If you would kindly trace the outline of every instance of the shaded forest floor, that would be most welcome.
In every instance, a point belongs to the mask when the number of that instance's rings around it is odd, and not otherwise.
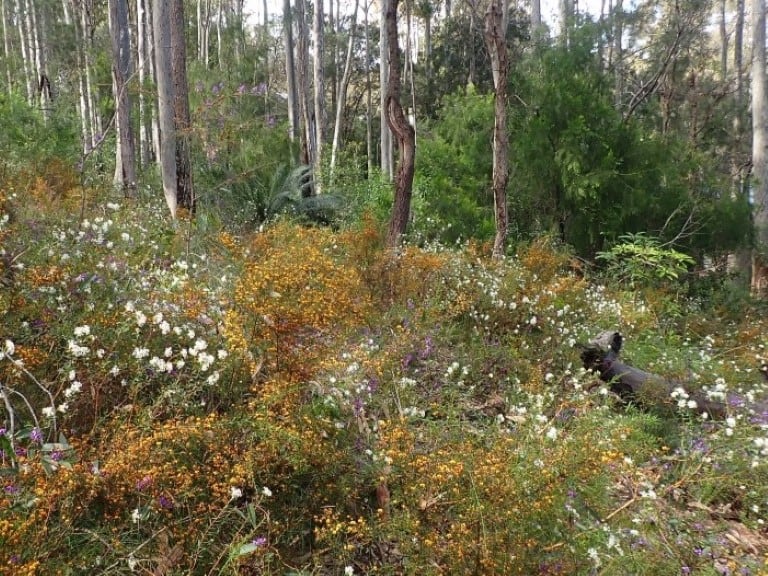
[[[371,220],[338,232],[281,221],[256,233],[235,235],[202,219],[170,226],[160,202],[106,199],[87,206],[81,221],[79,200],[56,200],[56,210],[41,211],[39,199],[22,200],[0,190],[0,383],[4,392],[0,510],[0,572],[11,574],[522,574],[767,574],[768,432],[761,419],[737,405],[723,422],[704,419],[670,399],[673,414],[645,412],[621,405],[605,383],[581,367],[578,346],[606,328],[624,333],[626,361],[717,397],[729,391],[750,399],[764,398],[766,384],[758,368],[767,354],[765,313],[753,303],[733,304],[721,287],[689,298],[684,283],[644,290],[606,285],[575,267],[567,253],[544,239],[521,247],[505,262],[490,261],[484,246],[407,246],[393,254],[383,251],[380,227]]]

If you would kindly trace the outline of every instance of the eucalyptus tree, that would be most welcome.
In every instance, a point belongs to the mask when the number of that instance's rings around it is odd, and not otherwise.
[[[335,166],[341,137],[342,123],[346,106],[347,95],[347,91],[351,75],[352,67],[353,52],[359,4],[359,0],[355,0],[348,41],[343,75],[339,85],[333,135],[331,158],[331,171]]]
[[[6,89],[9,94],[11,94],[13,85],[12,80],[12,69],[10,43],[10,33],[8,27],[8,15],[6,9],[6,0],[0,0],[0,17],[2,21],[3,47],[4,64],[6,75]]]
[[[151,44],[151,24],[147,9],[149,0],[136,0],[135,12],[136,16],[136,31],[137,81],[139,86],[138,97],[138,120],[137,125],[139,132],[139,161],[142,166],[148,166],[154,149],[152,141],[151,111],[153,107],[148,103],[145,91],[149,76],[149,65],[150,53],[148,48]]]
[[[380,60],[380,165],[382,176],[391,181],[393,177],[393,148],[392,133],[389,127],[387,105],[387,96],[390,92],[390,72],[393,66],[390,60],[392,51],[389,46],[390,40],[388,29],[388,0],[381,0],[379,52]],[[397,15],[395,5],[395,29]],[[399,95],[400,86],[397,90]]]
[[[508,3],[504,0],[492,0],[487,9],[485,17],[485,38],[491,60],[494,87],[493,169],[492,181],[496,230],[492,253],[495,258],[503,257],[505,249],[508,225],[507,190],[509,175],[509,138],[507,127],[508,79],[509,65],[509,54],[507,43]]]
[[[154,52],[158,102],[158,109],[160,132],[160,143],[159,156],[164,195],[172,217],[176,218],[178,205],[182,206],[191,212],[195,210],[195,199],[192,187],[188,140],[189,134],[189,111],[184,30],[183,0],[172,0],[168,2],[156,1],[152,3],[153,9]]]
[[[325,128],[327,123],[325,101],[324,54],[324,21],[323,0],[316,0],[314,8],[313,29],[314,44],[313,57],[313,79],[315,122],[315,146],[314,171],[315,193],[321,193],[321,173],[325,135]]]
[[[387,245],[391,248],[396,247],[407,228],[410,212],[415,164],[415,131],[407,119],[400,101],[401,93],[401,65],[398,38],[397,12],[399,0],[383,0],[384,16],[388,53],[388,83],[384,101],[389,126],[398,143],[399,160],[394,180],[394,199],[387,237]]]
[[[296,63],[298,104],[301,121],[301,163],[307,165],[314,165],[316,154],[315,140],[316,134],[313,122],[314,115],[312,101],[310,95],[311,85],[309,73],[309,37],[306,16],[306,0],[296,0],[297,53]]]
[[[116,120],[115,124],[118,137],[116,169],[115,179],[122,187],[126,195],[132,196],[136,187],[136,173],[135,150],[133,130],[131,119],[131,103],[128,88],[132,73],[131,60],[131,47],[127,0],[109,0],[109,23],[112,46],[112,70]]]
[[[768,289],[768,218],[768,181],[767,130],[768,114],[766,108],[766,5],[765,0],[753,0],[752,11],[752,83],[751,87],[752,101],[752,158],[753,218],[756,235],[756,247],[753,258],[752,277],[752,288],[754,293],[764,295]]]
[[[297,137],[299,128],[299,114],[297,104],[296,69],[294,57],[295,47],[293,31],[293,18],[290,0],[283,0],[283,38],[285,54],[285,64],[286,82],[287,102],[289,125],[289,135],[292,142]]]
[[[173,108],[176,143],[175,163],[177,178],[177,198],[179,205],[192,213],[196,211],[196,199],[192,179],[192,173],[190,155],[190,141],[191,121],[186,64],[187,60],[186,51],[184,6],[183,0],[170,0],[171,8],[170,16],[171,62],[173,85]]]

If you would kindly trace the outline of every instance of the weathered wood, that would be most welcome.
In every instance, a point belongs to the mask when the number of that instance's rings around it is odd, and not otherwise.
[[[728,415],[729,411],[746,405],[744,399],[734,394],[728,394],[723,402],[709,398],[705,392],[690,389],[685,383],[675,381],[638,369],[619,360],[623,339],[620,333],[615,331],[604,331],[582,348],[581,357],[584,367],[598,372],[601,380],[609,384],[611,390],[626,402],[630,402],[647,409],[660,409],[671,412],[677,408],[673,393],[678,388],[684,389],[688,399],[697,403],[690,409],[699,414],[707,413],[710,418],[723,419]],[[768,407],[763,405],[755,405],[749,409],[758,417],[763,417]]]

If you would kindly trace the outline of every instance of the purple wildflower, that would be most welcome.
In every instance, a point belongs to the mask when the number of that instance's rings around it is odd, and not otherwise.
[[[138,491],[142,491],[147,488],[151,485],[153,481],[151,477],[151,476],[146,475],[148,476],[145,476],[140,480],[136,482],[136,488]]]
[[[161,508],[166,509],[168,510],[173,509],[174,505],[173,500],[169,498],[164,495],[161,495],[158,499],[158,503]]]
[[[266,537],[262,536],[260,536],[253,540],[253,545],[257,547],[261,547],[266,545],[267,541]]]
[[[41,430],[35,426],[30,433],[29,437],[31,441],[37,443],[41,443],[43,439],[43,436]]]

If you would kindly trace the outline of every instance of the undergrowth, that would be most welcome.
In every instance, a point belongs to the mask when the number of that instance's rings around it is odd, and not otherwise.
[[[704,420],[683,408],[673,417],[621,406],[597,376],[581,368],[578,346],[607,327],[625,334],[627,361],[692,385],[759,399],[766,386],[758,368],[765,353],[765,319],[746,308],[738,321],[680,299],[679,291],[631,291],[583,277],[566,253],[546,241],[534,242],[503,262],[491,261],[480,247],[409,246],[385,253],[379,224],[369,217],[357,227],[337,232],[280,221],[251,236],[197,229],[194,222],[167,223],[159,199],[86,198],[83,220],[77,182],[35,183],[49,197],[47,213],[31,205],[11,181],[0,192],[0,388],[3,402],[0,572],[16,574],[460,574],[765,574],[768,435],[763,424],[735,405],[725,421]]]

